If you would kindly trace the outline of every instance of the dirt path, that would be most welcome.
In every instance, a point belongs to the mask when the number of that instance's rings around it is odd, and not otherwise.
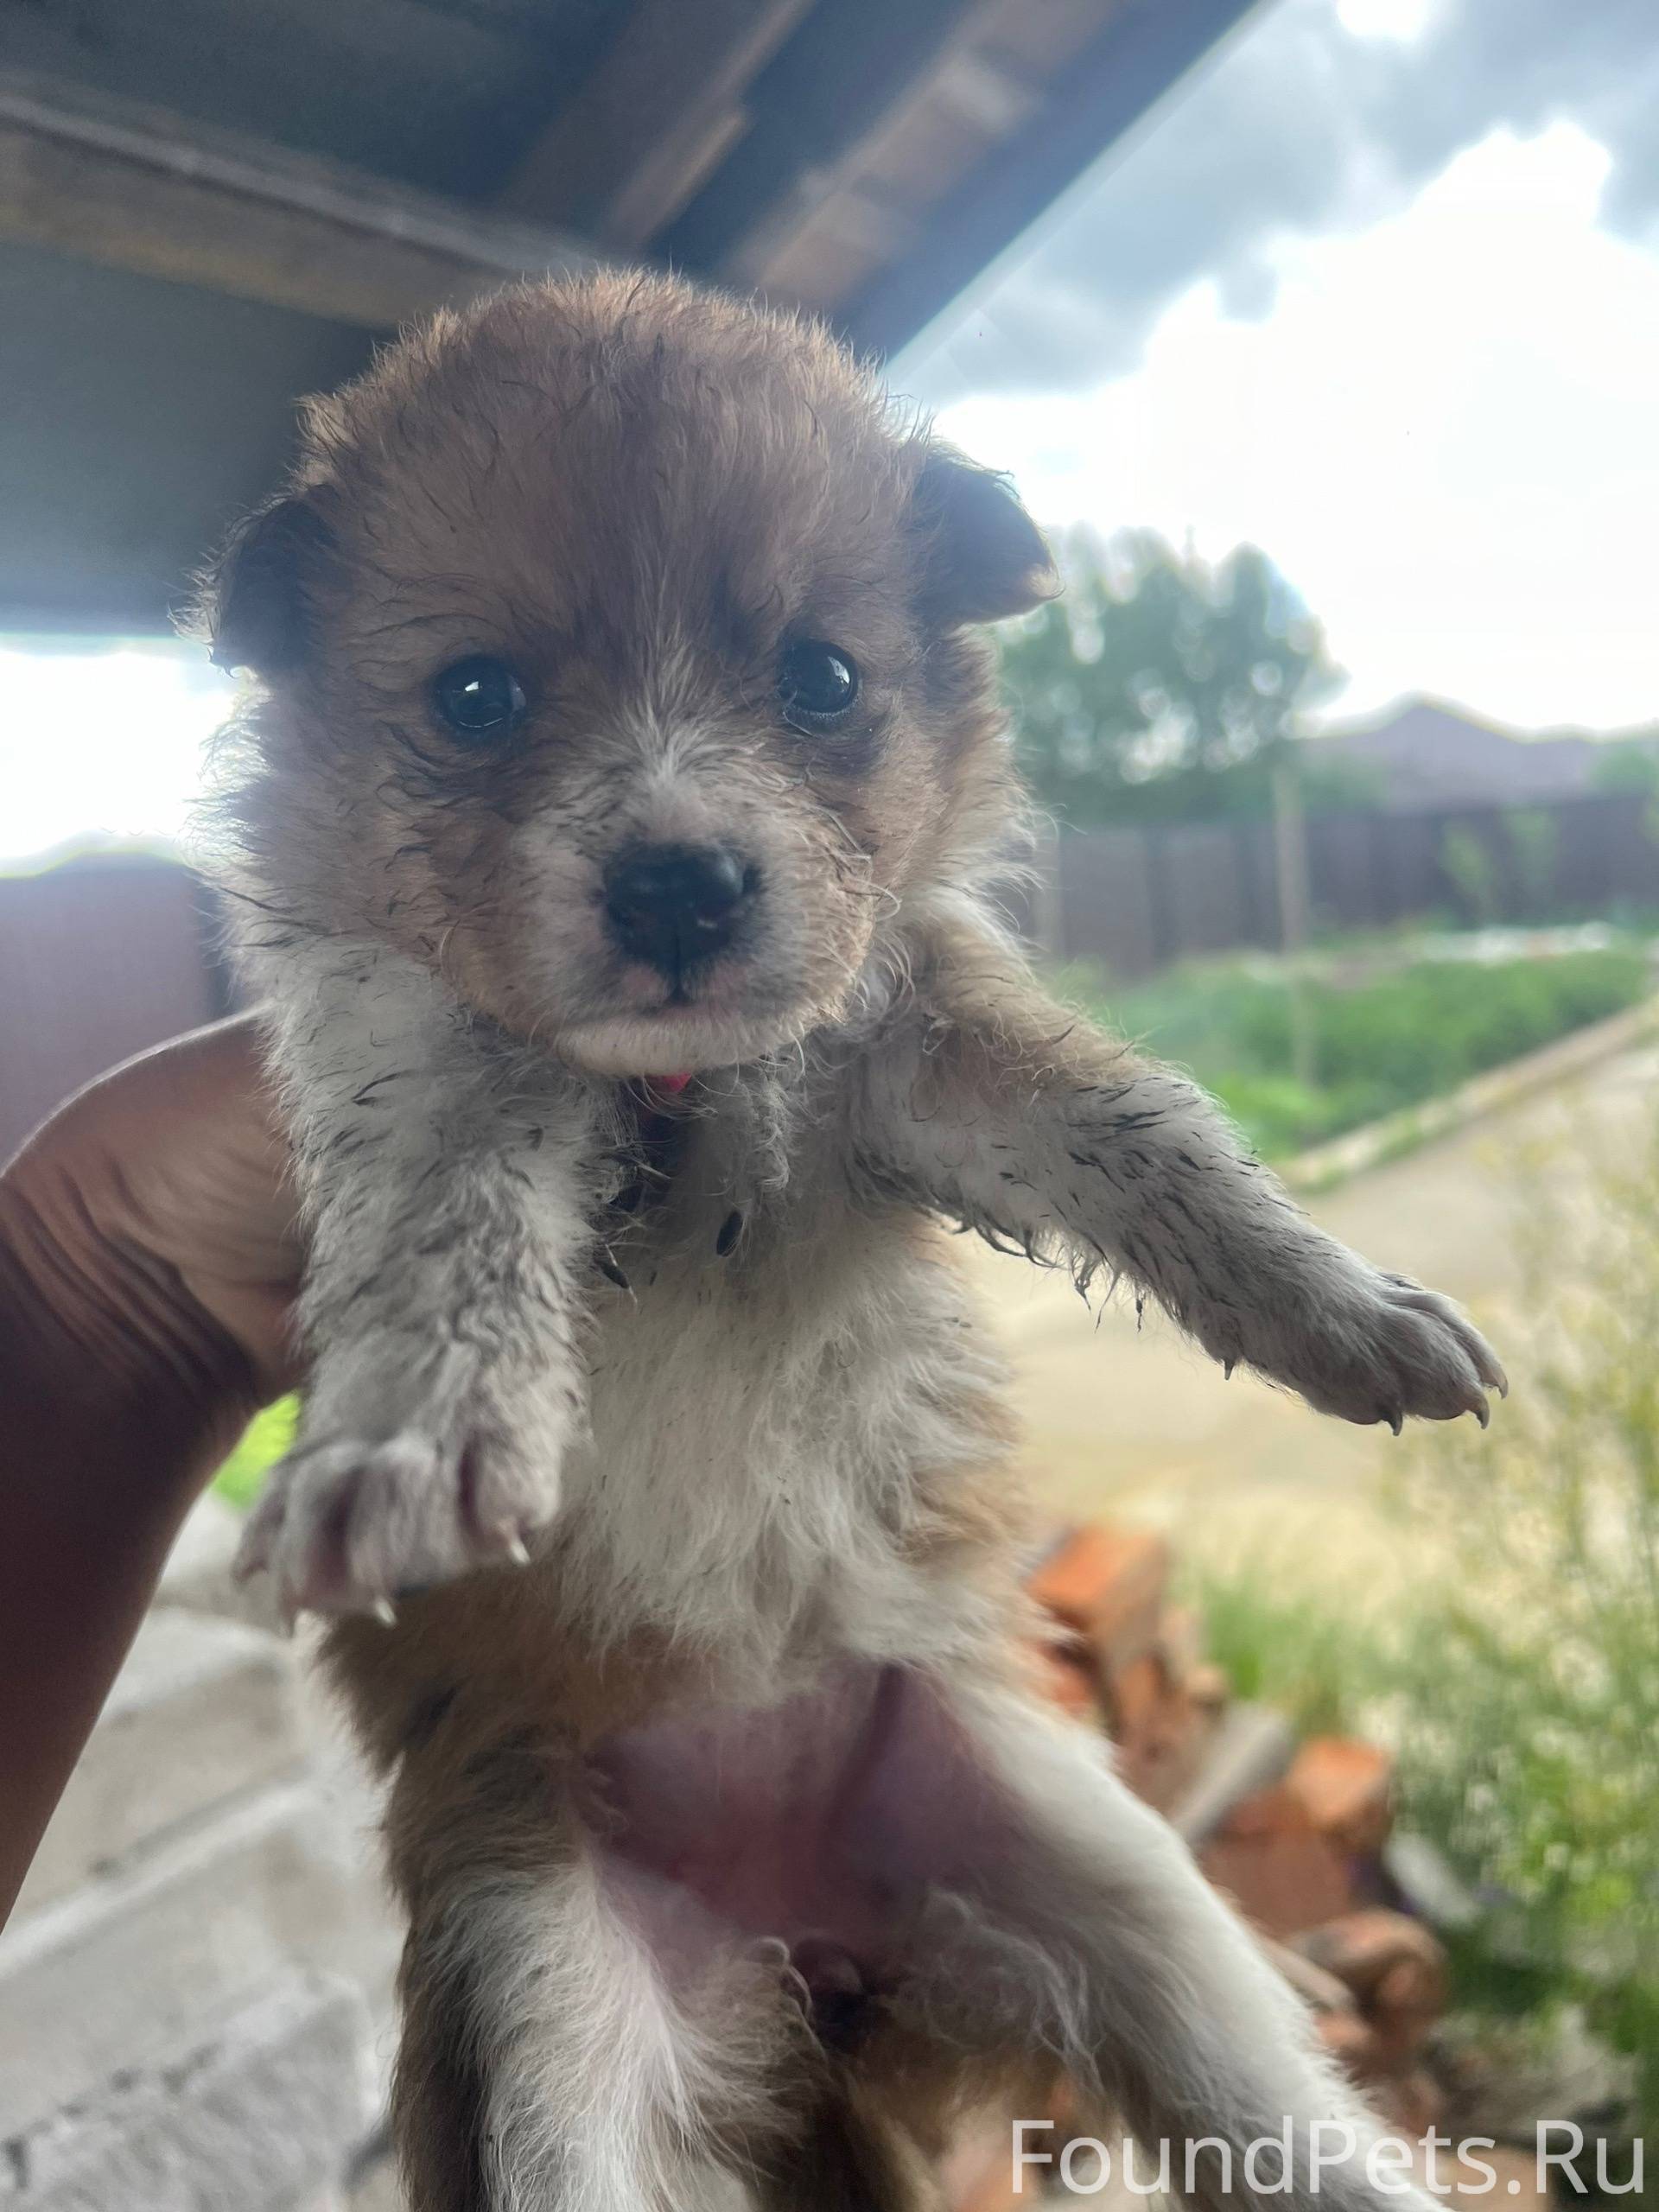
[[[1127,1299],[1096,1315],[1087,1311],[1066,1280],[976,1248],[971,1265],[1015,1365],[1017,1402],[1027,1429],[1026,1470],[1040,1502],[1057,1517],[1110,1511],[1168,1527],[1191,1553],[1238,1555],[1282,1551],[1357,1582],[1390,1572],[1389,1533],[1379,1503],[1389,1465],[1408,1445],[1380,1428],[1360,1429],[1316,1417],[1297,1401],[1241,1375],[1230,1382],[1150,1310],[1141,1330]],[[1504,1163],[1541,1141],[1580,1163],[1607,1146],[1627,1146],[1643,1114],[1659,1109],[1659,1051],[1649,1046],[1602,1064],[1572,1083],[1353,1179],[1312,1204],[1318,1219],[1380,1264],[1419,1276],[1468,1304],[1509,1361],[1513,1388],[1524,1389],[1527,1376],[1504,1342],[1519,1287],[1513,1236],[1517,1198]]]

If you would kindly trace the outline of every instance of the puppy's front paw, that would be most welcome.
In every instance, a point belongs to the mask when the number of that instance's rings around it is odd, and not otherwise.
[[[398,1593],[447,1580],[490,1561],[526,1558],[526,1539],[551,1517],[557,1503],[557,1448],[529,1449],[490,1414],[478,1391],[397,1389],[395,1381],[373,1404],[356,1391],[356,1403],[308,1413],[299,1444],[270,1473],[245,1532],[235,1567],[239,1579],[268,1570],[284,1619],[308,1610],[330,1614],[388,1610]]]
[[[1361,1424],[1386,1423],[1398,1434],[1407,1416],[1440,1421],[1472,1413],[1484,1428],[1490,1419],[1488,1391],[1508,1392],[1505,1374],[1491,1346],[1451,1300],[1404,1277],[1384,1274],[1344,1254],[1344,1265],[1326,1276],[1303,1328],[1301,1340],[1281,1346],[1282,1363],[1269,1368],[1298,1389],[1316,1409]]]

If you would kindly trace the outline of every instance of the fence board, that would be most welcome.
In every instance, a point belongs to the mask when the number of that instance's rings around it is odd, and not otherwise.
[[[1533,921],[1605,913],[1622,905],[1659,909],[1659,830],[1639,799],[1601,794],[1524,809],[1465,808],[1397,814],[1362,810],[1312,817],[1307,824],[1309,887],[1316,929],[1358,931],[1434,916],[1459,925]],[[1224,823],[1160,824],[1065,833],[1058,841],[1058,950],[1065,958],[1097,960],[1120,977],[1135,978],[1184,956],[1279,942],[1277,877],[1270,825],[1260,820]],[[1484,883],[1477,888],[1447,865],[1458,845],[1476,853]]]
[[[123,858],[77,861],[31,876],[0,878],[0,1160],[61,1099],[122,1059],[219,1014],[226,1005],[225,982],[210,950],[202,885],[191,872],[166,860]]]

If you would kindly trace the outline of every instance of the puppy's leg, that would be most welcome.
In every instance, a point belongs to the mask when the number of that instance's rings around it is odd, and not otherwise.
[[[1228,1370],[1240,1361],[1296,1389],[1317,1409],[1362,1423],[1487,1414],[1487,1389],[1504,1387],[1502,1369],[1482,1338],[1447,1300],[1403,1278],[1382,1273],[1315,1227],[1269,1173],[1246,1154],[1218,1111],[1190,1081],[1134,1054],[1042,997],[1011,954],[978,939],[938,944],[918,965],[914,999],[865,1058],[853,1124],[855,1165],[875,1187],[945,1211],[975,1228],[1033,1251],[1058,1250],[1084,1274],[1101,1267],[1147,1291]]]
[[[506,1871],[482,1872],[413,1920],[403,1969],[404,2037],[394,2093],[393,2120],[410,2212],[739,2212],[749,2197],[715,2152],[709,2119],[732,2109],[728,2039],[741,2040],[740,2024],[714,2010],[699,2020],[673,1999],[642,1940],[620,1916],[591,1866],[577,1859],[539,1878]]]
[[[1168,2144],[1171,2186],[1207,2212],[1260,2200],[1304,2212],[1380,2212],[1389,2203],[1422,2212],[1429,2201],[1367,2175],[1376,2126],[1315,2045],[1309,2015],[1198,1871],[1180,1839],[1117,1780],[1096,1740],[1010,1691],[940,1688],[939,1719],[959,1780],[939,1791],[950,1816],[934,1813],[931,1848],[940,1874],[918,1957],[914,2003],[938,2032],[971,2049],[1048,2047],[1111,2103],[1150,2154],[1142,2176],[1158,2168]],[[886,1840],[907,1861],[919,1847],[915,1833]],[[1289,2143],[1289,2186],[1280,2185],[1284,2143]]]
[[[243,1541],[242,1571],[270,1567],[284,1611],[367,1607],[518,1547],[555,1510],[561,1453],[581,1404],[576,1323],[604,1164],[593,1092],[540,1057],[512,1048],[457,1007],[423,969],[387,950],[310,939],[264,958],[261,981],[276,986],[270,1033],[314,1233],[302,1322],[315,1357],[296,1448],[273,1473]]]
[[[580,1816],[563,1779],[569,1754],[519,1728],[483,1742],[460,1706],[404,1758],[387,1808],[390,1871],[410,1915],[400,1984],[404,2022],[391,2114],[411,2212],[740,2212],[751,2200],[737,2178],[744,2143],[769,2147],[779,2127],[779,2082],[804,2031],[774,1960],[745,1955],[672,1884],[644,1876],[609,1852],[603,1813],[597,1828]]]

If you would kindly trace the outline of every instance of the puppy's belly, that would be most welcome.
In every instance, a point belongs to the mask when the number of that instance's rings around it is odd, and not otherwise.
[[[583,1813],[622,1909],[637,1923],[670,1979],[694,1981],[713,1953],[773,1942],[784,1947],[828,2039],[855,2023],[861,2001],[898,1985],[928,1896],[943,1887],[971,1896],[976,1871],[1008,1849],[1013,1832],[1008,1811],[929,1681],[916,1670],[848,1662],[812,1689],[767,1709],[690,1709],[606,1738],[588,1757]]]

